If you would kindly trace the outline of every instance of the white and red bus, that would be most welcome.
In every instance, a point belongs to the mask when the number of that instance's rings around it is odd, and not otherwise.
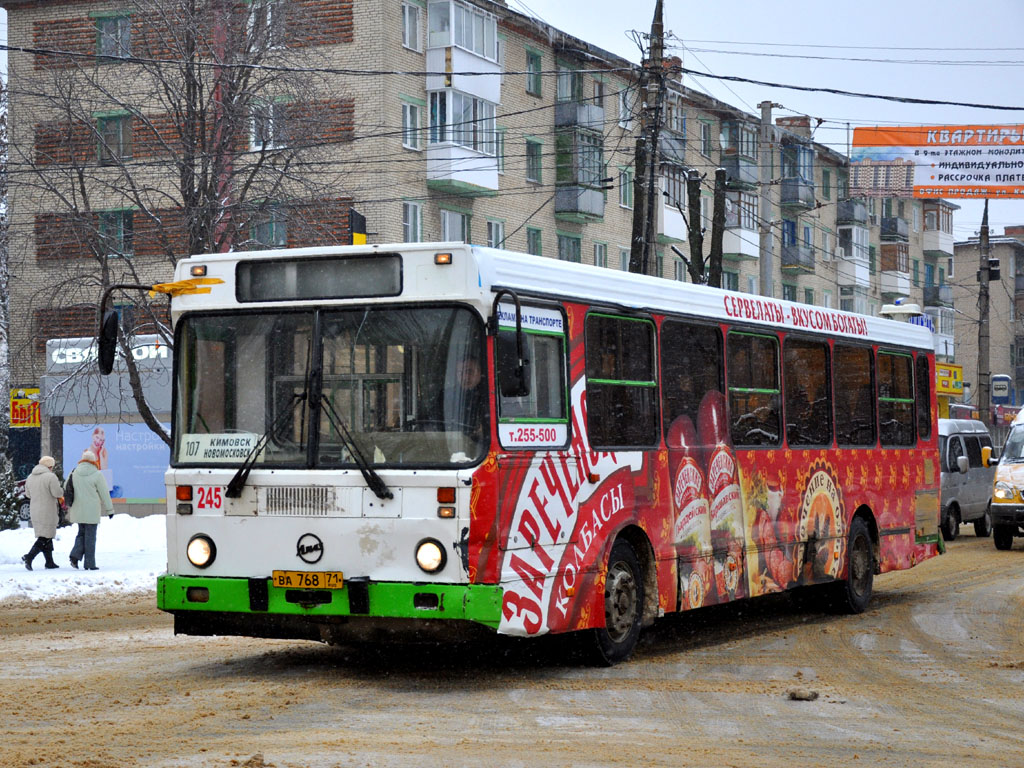
[[[924,328],[888,320],[464,244],[436,243],[318,248],[194,256],[177,264],[176,280],[205,277],[208,293],[182,292],[171,300],[175,332],[173,447],[167,481],[168,572],[159,578],[159,607],[174,614],[176,632],[366,642],[409,628],[419,636],[469,629],[525,636],[576,631],[604,663],[630,655],[642,628],[664,614],[806,586],[852,611],[865,610],[876,573],[908,568],[939,552],[939,479],[932,339]]]

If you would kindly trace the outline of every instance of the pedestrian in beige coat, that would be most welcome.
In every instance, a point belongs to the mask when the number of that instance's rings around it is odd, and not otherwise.
[[[43,456],[25,482],[25,495],[30,499],[31,521],[37,539],[30,550],[22,559],[27,569],[32,571],[32,562],[35,556],[41,552],[45,560],[45,568],[54,569],[60,567],[53,561],[53,539],[56,535],[59,515],[59,504],[63,502],[63,490],[59,480],[53,471],[55,460],[49,456]]]

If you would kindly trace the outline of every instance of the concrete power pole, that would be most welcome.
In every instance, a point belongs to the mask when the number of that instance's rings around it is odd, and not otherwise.
[[[659,110],[664,83],[663,60],[663,0],[657,0],[651,30],[650,53],[644,64],[639,93],[643,101],[641,113],[641,129],[637,140],[634,161],[634,188],[632,234],[629,271],[646,274],[649,270],[651,249],[654,239],[654,190],[657,162],[657,148],[660,119]]]
[[[773,297],[773,265],[772,214],[770,189],[772,169],[772,114],[773,102],[765,100],[759,104],[761,111],[761,125],[759,155],[760,160],[759,175],[760,188],[759,211],[759,270],[760,296]]]
[[[989,252],[988,199],[986,199],[984,208],[979,240],[980,259],[979,264],[979,295],[978,302],[979,314],[978,337],[978,399],[980,419],[986,424],[990,424],[990,395],[989,292],[990,269]]]

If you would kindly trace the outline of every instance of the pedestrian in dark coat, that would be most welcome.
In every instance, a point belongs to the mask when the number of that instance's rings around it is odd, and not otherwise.
[[[97,570],[95,559],[96,534],[101,514],[112,515],[114,511],[106,481],[99,469],[97,457],[91,450],[85,450],[71,477],[74,487],[73,500],[69,515],[70,522],[78,524],[78,531],[74,545],[70,553],[70,561],[73,567],[78,568],[78,562],[84,558],[84,570]]]
[[[63,490],[59,480],[53,471],[55,459],[44,455],[25,482],[25,494],[30,500],[31,522],[37,539],[30,550],[22,559],[27,569],[32,571],[32,562],[37,554],[42,553],[45,560],[45,568],[54,569],[60,567],[53,561],[53,542],[58,524],[59,504],[63,502]]]

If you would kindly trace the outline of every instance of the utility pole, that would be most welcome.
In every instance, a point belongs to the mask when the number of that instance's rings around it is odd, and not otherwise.
[[[761,110],[761,125],[759,155],[760,159],[759,176],[760,187],[759,210],[759,290],[761,296],[773,297],[773,245],[771,220],[772,216],[770,188],[772,171],[772,109],[775,105],[769,99],[758,104]]]
[[[707,276],[703,254],[703,219],[701,211],[701,173],[694,168],[687,171],[687,195],[689,216],[688,217],[688,237],[690,253],[690,270],[692,282],[700,284],[706,284]]]
[[[721,288],[723,244],[725,223],[726,185],[727,172],[722,168],[716,170],[715,179],[711,239],[710,248],[708,286]]]
[[[631,250],[629,266],[629,272],[648,274],[651,248],[654,238],[654,189],[656,177],[658,136],[660,125],[659,109],[664,85],[663,58],[663,0],[657,0],[651,30],[649,56],[644,63],[640,84],[640,95],[643,100],[641,115],[641,129],[637,139],[634,161],[634,190]]]
[[[978,302],[979,314],[978,337],[978,399],[980,419],[986,424],[990,424],[990,407],[989,310],[989,285],[991,264],[989,257],[988,199],[986,197],[979,239],[980,262],[978,275],[979,285],[979,295]]]

